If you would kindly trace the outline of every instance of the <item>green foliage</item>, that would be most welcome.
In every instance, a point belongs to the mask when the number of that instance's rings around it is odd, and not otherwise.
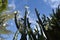
[[[8,20],[13,18],[14,16],[14,14],[1,14],[0,17],[0,34],[7,34],[11,32],[7,30],[6,31],[6,26],[7,26],[5,22],[9,21]]]
[[[8,2],[8,0],[0,0],[0,12],[4,11],[5,10],[6,10]]]
[[[50,33],[49,31],[50,35],[52,35],[51,38],[52,36],[52,40],[60,40],[60,7],[59,9],[60,6],[58,6],[58,9],[57,7],[55,12],[53,9],[53,13],[51,17],[51,22],[50,20],[51,24],[50,26],[52,29]]]
[[[0,0],[0,35],[3,34],[9,34],[13,33],[9,30],[7,30],[7,29],[8,24],[5,23],[10,19],[14,18],[14,13],[9,14],[11,13],[6,14],[8,13],[3,11],[6,11],[8,4],[8,0]],[[3,40],[3,39],[4,38],[0,39]],[[1,37],[0,36],[0,38],[1,38]]]
[[[0,34],[8,34],[12,32],[3,27],[0,27]]]
[[[28,11],[25,7],[25,14],[23,18],[17,19],[17,16],[18,12],[12,13],[11,14],[1,13],[5,10],[6,10],[8,2],[7,0],[0,0],[0,14],[1,12],[0,17],[0,34],[7,34],[11,33],[11,31],[6,29],[7,25],[4,23],[6,22],[10,19],[15,18],[15,21],[14,19],[16,26],[16,27],[18,30],[18,31],[16,31],[15,35],[14,36],[13,40],[17,40],[18,36],[18,32],[19,30],[19,33],[21,33],[21,37],[20,40],[27,40],[27,35],[29,38],[29,40],[60,40],[60,9],[58,5],[58,9],[57,7],[55,12],[53,9],[53,14],[49,15],[52,16],[50,18],[45,16],[44,13],[42,18],[41,20],[40,13],[37,12],[39,11],[35,8],[36,15],[38,20],[35,22],[38,23],[34,26],[37,28],[32,30],[31,26],[32,28],[31,24],[33,24],[29,22],[29,18],[27,17]],[[37,24],[38,24],[38,25],[37,26]],[[38,30],[38,28],[39,28],[39,29]],[[40,33],[41,33],[41,34],[40,35]],[[44,36],[44,34],[45,34],[45,35]],[[45,36],[46,36],[46,37],[45,38]]]
[[[17,14],[15,14],[15,23],[18,30],[19,30],[19,33],[21,33],[21,39],[20,40],[27,40],[27,35],[29,36],[29,40],[45,40],[45,38],[43,34],[43,32],[42,29],[40,27],[42,33],[40,34],[38,29],[38,26],[36,26],[37,30],[36,29],[34,29],[35,32],[34,33],[30,25],[32,24],[29,22],[29,18],[27,17],[28,12],[27,9],[25,10],[25,15],[24,18],[21,18],[19,21],[17,21]],[[38,36],[38,38],[36,36]],[[18,23],[19,22],[19,23]],[[40,25],[40,24],[39,24]],[[41,34],[42,34],[42,35]]]
[[[56,12],[54,12],[54,10],[53,10],[53,14],[51,15],[51,18],[47,17],[45,15],[43,15],[42,19],[40,17],[39,13],[38,13],[37,9],[35,8],[36,15],[38,20],[35,22],[38,23],[39,26],[36,25],[35,27],[36,27],[36,29],[34,29],[34,33],[31,27],[31,25],[32,23],[29,22],[29,18],[27,17],[28,12],[27,9],[25,10],[25,15],[24,18],[21,18],[19,21],[17,20],[17,16],[16,16],[17,14],[15,14],[15,23],[16,23],[16,27],[17,27],[17,29],[19,30],[19,33],[21,33],[21,39],[20,40],[27,40],[27,34],[29,38],[29,40],[60,40],[60,25],[59,25],[60,24],[60,8],[59,8],[59,5],[58,8],[56,9]],[[38,27],[40,28],[40,30],[38,30]],[[43,34],[43,32],[45,33]],[[18,23],[18,22],[20,22]],[[39,32],[41,32],[39,33]],[[40,33],[42,33],[40,34]],[[44,35],[45,34],[45,36]],[[45,37],[46,36],[46,37]]]

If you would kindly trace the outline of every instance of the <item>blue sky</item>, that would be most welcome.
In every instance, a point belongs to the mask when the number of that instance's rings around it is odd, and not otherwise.
[[[8,6],[13,8],[11,9],[14,11],[19,11],[20,15],[20,16],[17,17],[22,17],[24,14],[26,4],[28,6],[29,16],[28,16],[30,19],[30,23],[31,21],[34,25],[36,18],[36,17],[34,9],[37,8],[39,12],[41,15],[42,17],[42,14],[46,14],[44,15],[49,16],[50,13],[52,13],[52,9],[55,9],[58,5],[59,3],[60,5],[59,1],[60,3],[60,0],[8,0],[8,4],[9,2]],[[11,20],[8,22],[11,26],[9,29],[15,32],[17,30],[15,24],[13,20]],[[8,39],[6,40],[12,40],[12,36],[14,35],[10,35]],[[11,24],[12,22],[12,26]],[[34,20],[34,21],[33,22],[33,20]]]

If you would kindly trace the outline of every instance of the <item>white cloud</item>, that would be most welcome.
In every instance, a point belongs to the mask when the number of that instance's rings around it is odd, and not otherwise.
[[[28,9],[29,9],[29,6],[26,5],[25,8]]]
[[[58,7],[59,3],[60,5],[60,0],[44,0],[44,2],[45,2],[49,4],[50,4],[51,7],[54,8]]]
[[[29,22],[35,25],[36,24],[36,20],[29,16],[28,15],[29,21]]]
[[[9,5],[8,3],[8,7],[9,7],[13,10],[15,10],[16,6],[14,2],[14,0],[12,0],[12,1]]]
[[[4,13],[10,13],[16,9],[16,4],[15,6],[14,0],[12,0],[12,2],[8,4],[8,8],[7,9]]]

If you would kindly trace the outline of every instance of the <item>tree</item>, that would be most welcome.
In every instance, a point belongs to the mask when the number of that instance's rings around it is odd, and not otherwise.
[[[6,29],[6,27],[9,25],[7,24],[6,23],[8,20],[13,18],[14,17],[14,13],[9,14],[6,12],[5,12],[8,6],[8,0],[0,0],[0,35],[3,34],[8,34],[13,33],[11,31]],[[3,12],[4,12],[4,13],[3,14]],[[2,36],[2,38],[3,38],[3,37]]]
[[[16,15],[17,15],[17,11],[15,15],[15,23],[16,23],[16,27],[17,27],[17,29],[19,30],[19,33],[21,33],[21,39],[20,40],[27,40],[27,34],[29,38],[29,40],[59,40],[60,39],[60,25],[59,25],[60,24],[60,9],[58,5],[58,8],[56,9],[55,13],[53,9],[53,13],[49,19],[49,17],[47,17],[45,15],[43,15],[42,19],[40,17],[39,14],[36,8],[35,8],[36,16],[37,16],[37,19],[39,19],[35,22],[38,23],[39,26],[36,25],[35,27],[36,27],[36,29],[34,29],[35,32],[33,32],[32,28],[31,28],[31,25],[32,23],[29,22],[29,18],[27,17],[28,11],[27,10],[25,10],[25,15],[24,18],[22,18],[20,20],[17,20],[17,16]],[[40,28],[40,31],[38,30],[38,27]],[[41,34],[39,32],[41,32]],[[43,33],[45,33],[43,34]],[[45,34],[45,36],[44,35]],[[36,37],[36,36],[38,36]],[[45,36],[47,36],[45,37]]]
[[[41,29],[42,35],[40,35],[37,24],[36,26],[37,30],[35,28],[34,31],[35,31],[34,33],[30,25],[32,24],[29,22],[29,18],[27,16],[28,12],[26,8],[25,13],[25,14],[24,18],[22,18],[19,20],[17,20],[17,11],[15,14],[15,21],[16,27],[19,31],[20,34],[21,32],[21,36],[20,40],[27,40],[27,34],[29,38],[29,40],[45,40],[45,37],[44,37],[42,29],[39,27]],[[39,38],[36,37],[37,35],[38,37]]]
[[[29,22],[29,18],[27,16],[28,15],[28,11],[27,8],[25,8],[25,14],[23,18],[17,19],[17,14],[19,13],[16,11],[14,13],[11,13],[11,14],[7,14],[5,12],[7,8],[8,0],[0,0],[0,34],[8,34],[11,33],[11,31],[6,29],[7,25],[5,24],[7,22],[7,20],[14,18],[15,20],[14,21],[15,21],[16,28],[18,29],[14,35],[13,40],[17,40],[18,39],[18,33],[21,33],[20,37],[21,36],[20,40],[27,40],[28,38],[29,40],[60,40],[60,7],[58,6],[58,8],[56,8],[56,11],[53,10],[53,14],[50,15],[51,17],[50,18],[45,16],[45,15],[43,15],[42,20],[40,16],[40,14],[37,9],[35,8],[36,15],[38,20],[36,21],[37,24],[35,24],[36,29],[32,30],[32,28],[31,28],[32,26],[31,25],[32,23]],[[38,28],[40,28],[40,30]],[[44,34],[46,35],[44,36]],[[3,37],[1,37],[3,39]],[[40,33],[42,33],[40,34]],[[3,12],[4,12],[4,13]],[[38,24],[38,25],[37,25]],[[28,36],[28,37],[27,36]]]
[[[8,0],[0,0],[0,12],[4,11],[5,10],[6,10],[8,2]]]
[[[60,6],[58,6],[58,9],[57,7],[55,12],[53,9],[53,15],[52,13],[51,18],[49,24],[50,24],[49,27],[50,27],[48,31],[49,35],[51,38],[51,40],[60,40],[60,7],[59,9]],[[51,28],[51,29],[50,30],[50,28]]]

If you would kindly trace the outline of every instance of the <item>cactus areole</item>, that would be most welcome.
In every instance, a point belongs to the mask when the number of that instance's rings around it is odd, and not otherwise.
[[[0,12],[3,12],[1,11],[6,10],[7,4],[8,4],[8,0],[0,0]]]

